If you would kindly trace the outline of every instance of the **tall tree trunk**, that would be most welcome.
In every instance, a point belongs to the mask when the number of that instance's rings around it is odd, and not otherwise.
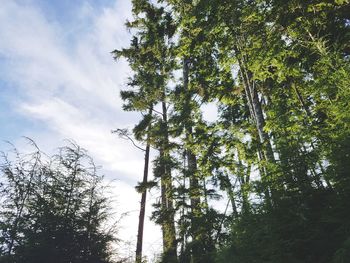
[[[204,247],[201,244],[201,235],[200,230],[202,213],[201,208],[201,199],[200,201],[201,192],[199,188],[199,182],[197,176],[197,159],[191,148],[186,148],[187,168],[187,175],[189,178],[189,191],[191,210],[191,230],[193,242],[192,247],[192,263],[200,262],[200,259],[203,255],[203,251]],[[189,65],[188,67],[189,59],[184,57],[183,62],[183,91],[185,94],[184,108],[189,111],[185,113],[187,117],[185,120],[185,135],[187,140],[190,141],[193,134],[193,125],[191,120],[192,112],[190,104],[191,102],[191,95],[189,91]]]
[[[238,62],[240,68],[241,80],[242,80],[246,95],[251,117],[256,127],[258,134],[259,139],[262,149],[258,151],[259,161],[266,161],[271,163],[275,163],[275,160],[269,136],[264,130],[265,120],[262,109],[261,102],[259,99],[254,80],[252,79],[252,75],[246,67],[246,63],[243,59],[243,56],[240,52],[237,46],[235,46],[234,49],[236,53]],[[273,197],[275,192],[273,188],[270,187],[265,190],[266,199],[268,207],[273,205],[273,200],[277,197]],[[267,183],[267,185],[272,185],[266,182],[269,177],[267,169],[265,165],[260,165],[260,170],[262,181]]]
[[[173,194],[171,172],[171,168],[169,165],[170,154],[169,153],[169,140],[168,129],[167,110],[165,98],[165,91],[163,91],[162,102],[162,119],[163,143],[160,150],[162,176],[161,179],[161,188],[162,210],[162,214],[164,215],[164,219],[162,223],[163,243],[163,262],[170,263],[178,263],[177,254],[177,246],[175,225],[174,216],[175,218],[175,213],[173,205]]]
[[[143,242],[144,222],[146,206],[147,189],[144,189],[142,193],[140,207],[139,219],[138,228],[137,240],[136,251],[136,263],[141,263],[142,261],[142,250]],[[146,147],[145,151],[144,166],[143,181],[141,182],[145,185],[147,183],[148,179],[149,162],[150,148],[150,131],[148,127],[148,129]],[[148,114],[152,114],[153,107],[151,107]]]

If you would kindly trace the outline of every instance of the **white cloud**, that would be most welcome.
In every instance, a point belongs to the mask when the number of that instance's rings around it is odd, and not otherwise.
[[[133,186],[141,177],[143,169],[143,154],[131,146],[129,142],[119,139],[109,131],[119,127],[131,127],[137,120],[137,114],[126,113],[121,110],[121,101],[118,93],[130,72],[125,61],[113,61],[110,52],[116,48],[128,45],[129,37],[124,27],[125,19],[129,17],[131,8],[129,0],[117,0],[112,7],[101,9],[98,14],[90,5],[84,4],[77,14],[76,23],[70,28],[63,27],[58,22],[48,18],[42,10],[35,6],[21,4],[17,1],[2,1],[0,12],[0,54],[1,78],[11,82],[21,96],[17,99],[15,111],[29,119],[38,120],[49,129],[38,133],[29,130],[27,136],[32,136],[45,151],[61,145],[63,137],[72,139],[88,150],[98,164],[102,164],[109,179],[120,178],[116,188],[119,193],[119,211],[124,212],[138,209],[139,196],[134,190]],[[154,243],[157,249],[160,236],[159,229],[147,221],[145,237],[147,237],[145,251],[154,252]],[[132,212],[124,223],[123,238],[136,240],[137,219],[138,213]]]
[[[22,95],[22,100],[17,110],[28,117],[42,120],[56,133],[62,137],[72,138],[78,142],[83,142],[85,147],[91,150],[93,154],[97,151],[96,157],[105,164],[113,165],[115,161],[108,157],[112,147],[117,142],[109,132],[118,126],[132,125],[135,121],[134,115],[121,112],[121,102],[118,95],[118,89],[123,86],[129,69],[124,61],[114,62],[110,54],[111,49],[128,44],[128,38],[123,27],[124,22],[129,13],[129,3],[125,1],[117,1],[113,8],[105,8],[101,14],[93,14],[92,23],[84,26],[90,28],[74,38],[75,42],[64,45],[64,29],[56,23],[50,22],[36,7],[16,5],[15,1],[7,1],[0,12],[0,53],[7,58],[8,63],[4,75],[9,80],[14,83]],[[91,9],[87,12],[85,5],[81,11],[90,15]],[[130,156],[129,161],[134,161]]]

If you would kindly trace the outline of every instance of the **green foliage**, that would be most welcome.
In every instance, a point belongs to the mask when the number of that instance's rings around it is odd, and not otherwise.
[[[98,175],[95,165],[85,151],[74,143],[60,149],[57,155],[50,158],[45,155],[37,148],[35,152],[28,154],[20,154],[15,149],[15,156],[6,156],[1,165],[2,184],[1,199],[3,204],[0,210],[0,262],[8,263],[13,262],[76,262],[95,262],[106,263],[111,262],[112,252],[110,246],[112,242],[116,241],[112,227],[109,231],[103,226],[110,215],[108,202],[103,194],[102,177]]]
[[[349,207],[350,179],[350,111],[349,52],[350,34],[348,1],[285,1],[205,0],[191,1],[163,0],[153,5],[146,1],[133,1],[135,13],[145,15],[127,25],[141,29],[126,54],[134,74],[138,96],[121,96],[133,105],[133,110],[141,110],[148,102],[155,106],[166,102],[166,116],[152,117],[152,145],[161,152],[155,162],[154,176],[175,185],[168,193],[175,205],[172,211],[161,210],[162,204],[156,204],[155,219],[159,222],[169,214],[177,213],[177,236],[180,262],[346,262],[349,251],[350,221]],[[214,102],[218,110],[217,120],[205,122],[203,106]],[[226,209],[215,209],[214,202],[224,196],[228,201]],[[136,76],[142,71],[156,75],[141,81]],[[146,120],[140,122],[135,131],[146,129]],[[164,168],[164,164],[168,169],[167,177],[164,179]],[[137,56],[143,57],[135,63]],[[147,101],[144,95],[147,88]]]

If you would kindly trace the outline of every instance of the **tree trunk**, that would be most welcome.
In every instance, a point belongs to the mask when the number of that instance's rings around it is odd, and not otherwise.
[[[270,139],[268,135],[264,130],[265,120],[262,109],[261,102],[259,99],[254,80],[252,80],[252,75],[246,68],[246,63],[240,57],[240,52],[237,46],[235,46],[234,49],[237,55],[237,59],[239,64],[241,77],[245,91],[250,112],[251,117],[256,127],[258,134],[259,139],[262,149],[258,151],[259,161],[266,161],[271,163],[275,163],[275,160],[272,148]],[[275,192],[273,188],[270,188],[265,190],[266,201],[268,206],[272,206]],[[260,170],[262,182],[266,182],[270,176],[268,176],[268,172],[265,166],[260,165]]]
[[[204,247],[201,244],[201,236],[200,229],[201,223],[200,221],[202,216],[201,205],[199,183],[197,176],[197,158],[190,148],[186,148],[187,168],[187,175],[189,178],[189,191],[191,210],[191,220],[192,248],[192,262],[198,262],[202,256]],[[189,109],[186,113],[187,119],[185,119],[185,134],[187,141],[190,141],[193,134],[193,125],[191,121],[192,110],[190,105],[191,99],[191,95],[189,91],[189,65],[188,67],[189,60],[186,58],[184,58],[183,63],[183,91],[185,94],[185,109]]]
[[[163,262],[170,263],[178,263],[177,254],[177,244],[176,237],[175,224],[174,220],[175,212],[173,206],[173,194],[171,172],[171,167],[169,167],[169,160],[170,156],[169,151],[168,125],[167,114],[167,109],[165,99],[165,92],[163,92],[162,105],[162,129],[164,133],[163,136],[163,143],[160,150],[162,176],[161,179],[161,188],[162,210],[162,214],[164,215],[164,219],[162,223],[163,243]]]
[[[139,219],[138,230],[137,238],[136,253],[136,263],[141,263],[142,261],[142,254],[143,238],[144,222],[146,205],[147,189],[145,189],[142,193],[140,207]],[[147,139],[147,143],[145,151],[144,167],[143,180],[143,184],[146,184],[148,180],[148,173],[150,149],[150,132],[148,129]],[[149,113],[150,114],[152,114],[152,108],[151,106]]]

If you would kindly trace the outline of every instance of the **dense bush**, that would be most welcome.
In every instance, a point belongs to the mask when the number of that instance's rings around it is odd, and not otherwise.
[[[22,154],[15,150],[4,155],[1,164],[1,200],[2,204],[0,210],[0,262],[5,263],[65,263],[69,262],[74,263],[106,263],[111,262],[112,251],[110,247],[111,242],[115,240],[113,228],[107,230],[105,224],[109,215],[108,208],[108,202],[103,193],[102,176],[98,175],[96,167],[84,149],[72,143],[59,149],[56,155],[49,157],[41,152],[33,143],[36,150],[28,154]]]

